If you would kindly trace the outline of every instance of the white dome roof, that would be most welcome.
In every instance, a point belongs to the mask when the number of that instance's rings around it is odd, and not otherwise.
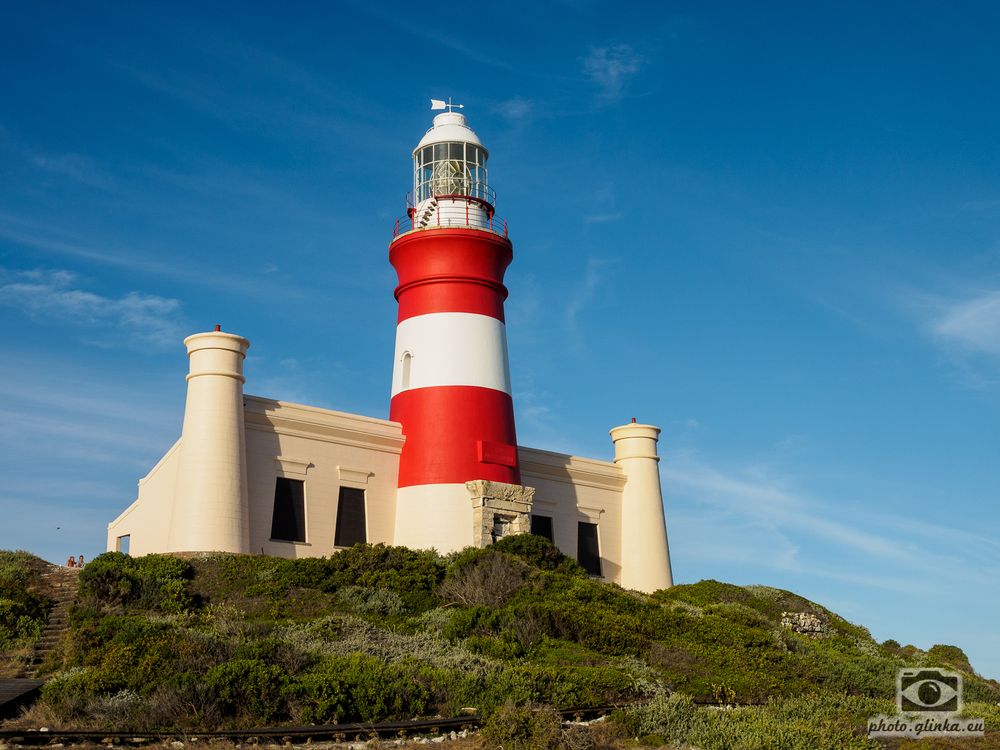
[[[427,131],[414,150],[414,154],[423,147],[432,144],[446,142],[462,142],[474,144],[487,151],[475,132],[466,123],[466,119],[463,114],[455,112],[445,112],[434,116],[433,126]]]

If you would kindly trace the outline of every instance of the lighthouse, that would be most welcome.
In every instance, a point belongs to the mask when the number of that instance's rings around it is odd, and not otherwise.
[[[503,534],[503,521],[524,519],[531,492],[521,488],[504,316],[504,272],[513,259],[506,223],[495,215],[495,193],[489,184],[488,151],[461,113],[449,111],[440,113],[413,151],[413,189],[407,200],[407,217],[398,223],[388,257],[398,276],[398,314],[389,420],[401,423],[404,440],[399,464],[395,543],[449,552],[476,543],[476,503],[483,504],[483,495],[502,495],[517,506],[509,517],[497,516],[498,533]]]
[[[613,461],[517,445],[504,313],[507,291],[503,279],[513,256],[506,222],[496,215],[496,196],[490,183],[489,152],[461,113],[433,100],[442,111],[413,150],[413,179],[405,217],[397,221],[387,255],[397,274],[397,320],[389,420],[244,393],[244,367],[250,340],[219,329],[187,336],[187,398],[180,437],[138,483],[137,497],[108,526],[107,549],[140,554],[160,552],[217,552],[264,554],[290,558],[326,556],[361,542],[449,552],[492,544],[502,537],[530,532],[548,539],[590,575],[648,593],[673,585],[660,472],[660,427],[636,420],[610,429]]]

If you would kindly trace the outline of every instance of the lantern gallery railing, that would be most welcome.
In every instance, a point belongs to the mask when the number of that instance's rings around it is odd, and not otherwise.
[[[444,177],[439,179],[434,179],[420,185],[415,193],[411,190],[406,197],[406,205],[410,209],[431,198],[456,197],[467,197],[482,203],[491,213],[496,203],[496,192],[486,184],[461,177]]]
[[[488,231],[504,237],[508,237],[508,229],[506,220],[495,216],[492,210],[485,210],[481,201],[465,196],[439,196],[424,202],[418,207],[408,208],[407,216],[396,219],[393,231],[393,238],[414,231],[445,228],[470,228]]]

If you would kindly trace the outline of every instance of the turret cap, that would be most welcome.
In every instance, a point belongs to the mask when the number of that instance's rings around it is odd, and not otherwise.
[[[486,150],[476,133],[468,126],[464,115],[457,112],[444,112],[434,116],[433,125],[426,133],[415,148],[414,153],[425,146],[432,144],[446,142],[462,142],[474,144]]]

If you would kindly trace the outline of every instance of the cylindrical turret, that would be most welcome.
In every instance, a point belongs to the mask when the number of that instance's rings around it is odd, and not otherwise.
[[[673,585],[658,465],[657,444],[660,428],[633,422],[610,430],[615,450],[614,462],[623,470],[627,480],[622,495],[621,519],[622,559],[619,583],[622,587],[650,593]]]
[[[249,341],[240,336],[217,331],[197,334],[185,338],[189,359],[188,388],[182,432],[175,498],[168,543],[169,551],[201,551],[249,552],[249,523],[244,432],[243,365]]]
[[[520,484],[503,307],[507,292],[502,279],[512,257],[512,246],[499,222],[494,232],[493,195],[486,183],[486,150],[460,113],[448,112],[434,117],[434,124],[414,151],[415,188],[407,223],[390,245],[389,258],[400,279],[395,294],[399,305],[390,418],[401,423],[405,440],[400,459],[394,544],[450,551],[474,544],[472,502],[465,482],[480,480]]]

